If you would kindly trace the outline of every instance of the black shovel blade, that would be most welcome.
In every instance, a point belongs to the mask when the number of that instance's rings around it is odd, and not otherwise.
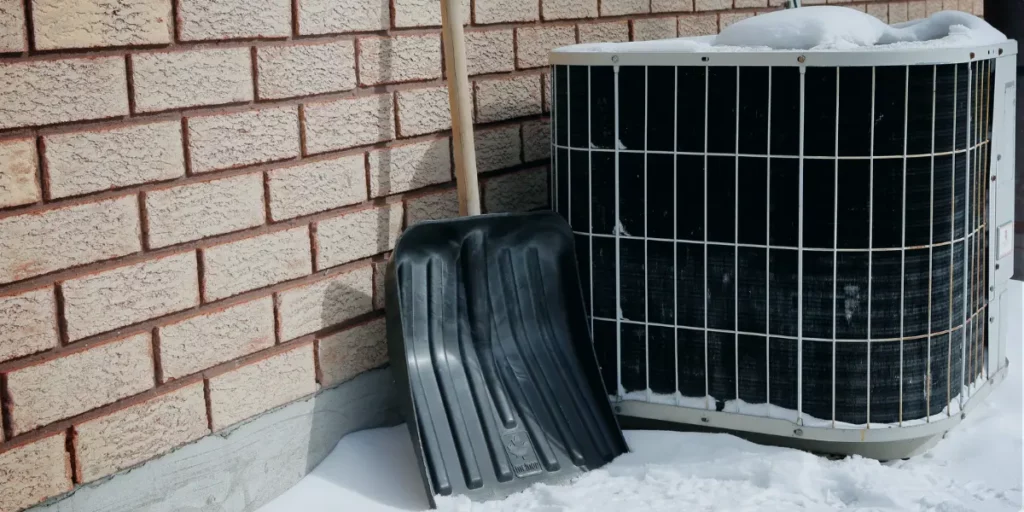
[[[406,391],[403,408],[432,508],[436,497],[465,495],[475,501],[498,500],[538,482],[561,483],[580,473],[603,466],[628,449],[604,387],[590,335],[570,226],[551,211],[527,213],[493,214],[419,223],[407,229],[399,239],[386,270],[387,339],[392,371],[399,389]]]

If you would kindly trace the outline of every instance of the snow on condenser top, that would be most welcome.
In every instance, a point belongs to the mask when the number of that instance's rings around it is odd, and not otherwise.
[[[810,6],[771,12],[745,19],[728,26],[717,35],[666,39],[652,41],[576,44],[555,49],[553,53],[724,52],[791,50],[833,51],[933,49],[973,47],[996,44],[1007,41],[1005,35],[980,18],[961,11],[941,11],[927,18],[891,25],[861,11],[841,6]]]

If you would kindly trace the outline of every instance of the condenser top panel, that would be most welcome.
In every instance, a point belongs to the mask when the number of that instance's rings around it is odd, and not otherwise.
[[[577,44],[554,49],[549,56],[552,65],[655,65],[758,66],[873,66],[959,63],[1017,53],[1017,42],[1009,39],[982,19],[967,13],[956,11],[941,11],[927,18],[891,25],[859,10],[841,6],[810,6],[766,13],[736,22],[715,35],[646,41]]]

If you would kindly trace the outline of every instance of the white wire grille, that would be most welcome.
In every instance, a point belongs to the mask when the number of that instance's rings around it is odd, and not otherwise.
[[[573,227],[595,345],[607,389],[617,398],[789,419],[806,424],[840,426],[920,423],[957,413],[978,380],[987,376],[988,184],[993,62],[984,60],[964,64],[866,67],[601,66],[553,65],[552,205]]]

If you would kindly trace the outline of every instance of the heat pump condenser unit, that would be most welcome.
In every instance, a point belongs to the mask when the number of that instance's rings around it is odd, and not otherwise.
[[[1005,373],[1006,322],[1020,317],[1003,294],[1012,271],[1016,42],[975,48],[844,51],[685,52],[559,49],[552,53],[552,129],[551,204],[572,226],[596,352],[610,397],[621,416],[745,432],[813,450],[888,459],[921,453],[964,417]]]

